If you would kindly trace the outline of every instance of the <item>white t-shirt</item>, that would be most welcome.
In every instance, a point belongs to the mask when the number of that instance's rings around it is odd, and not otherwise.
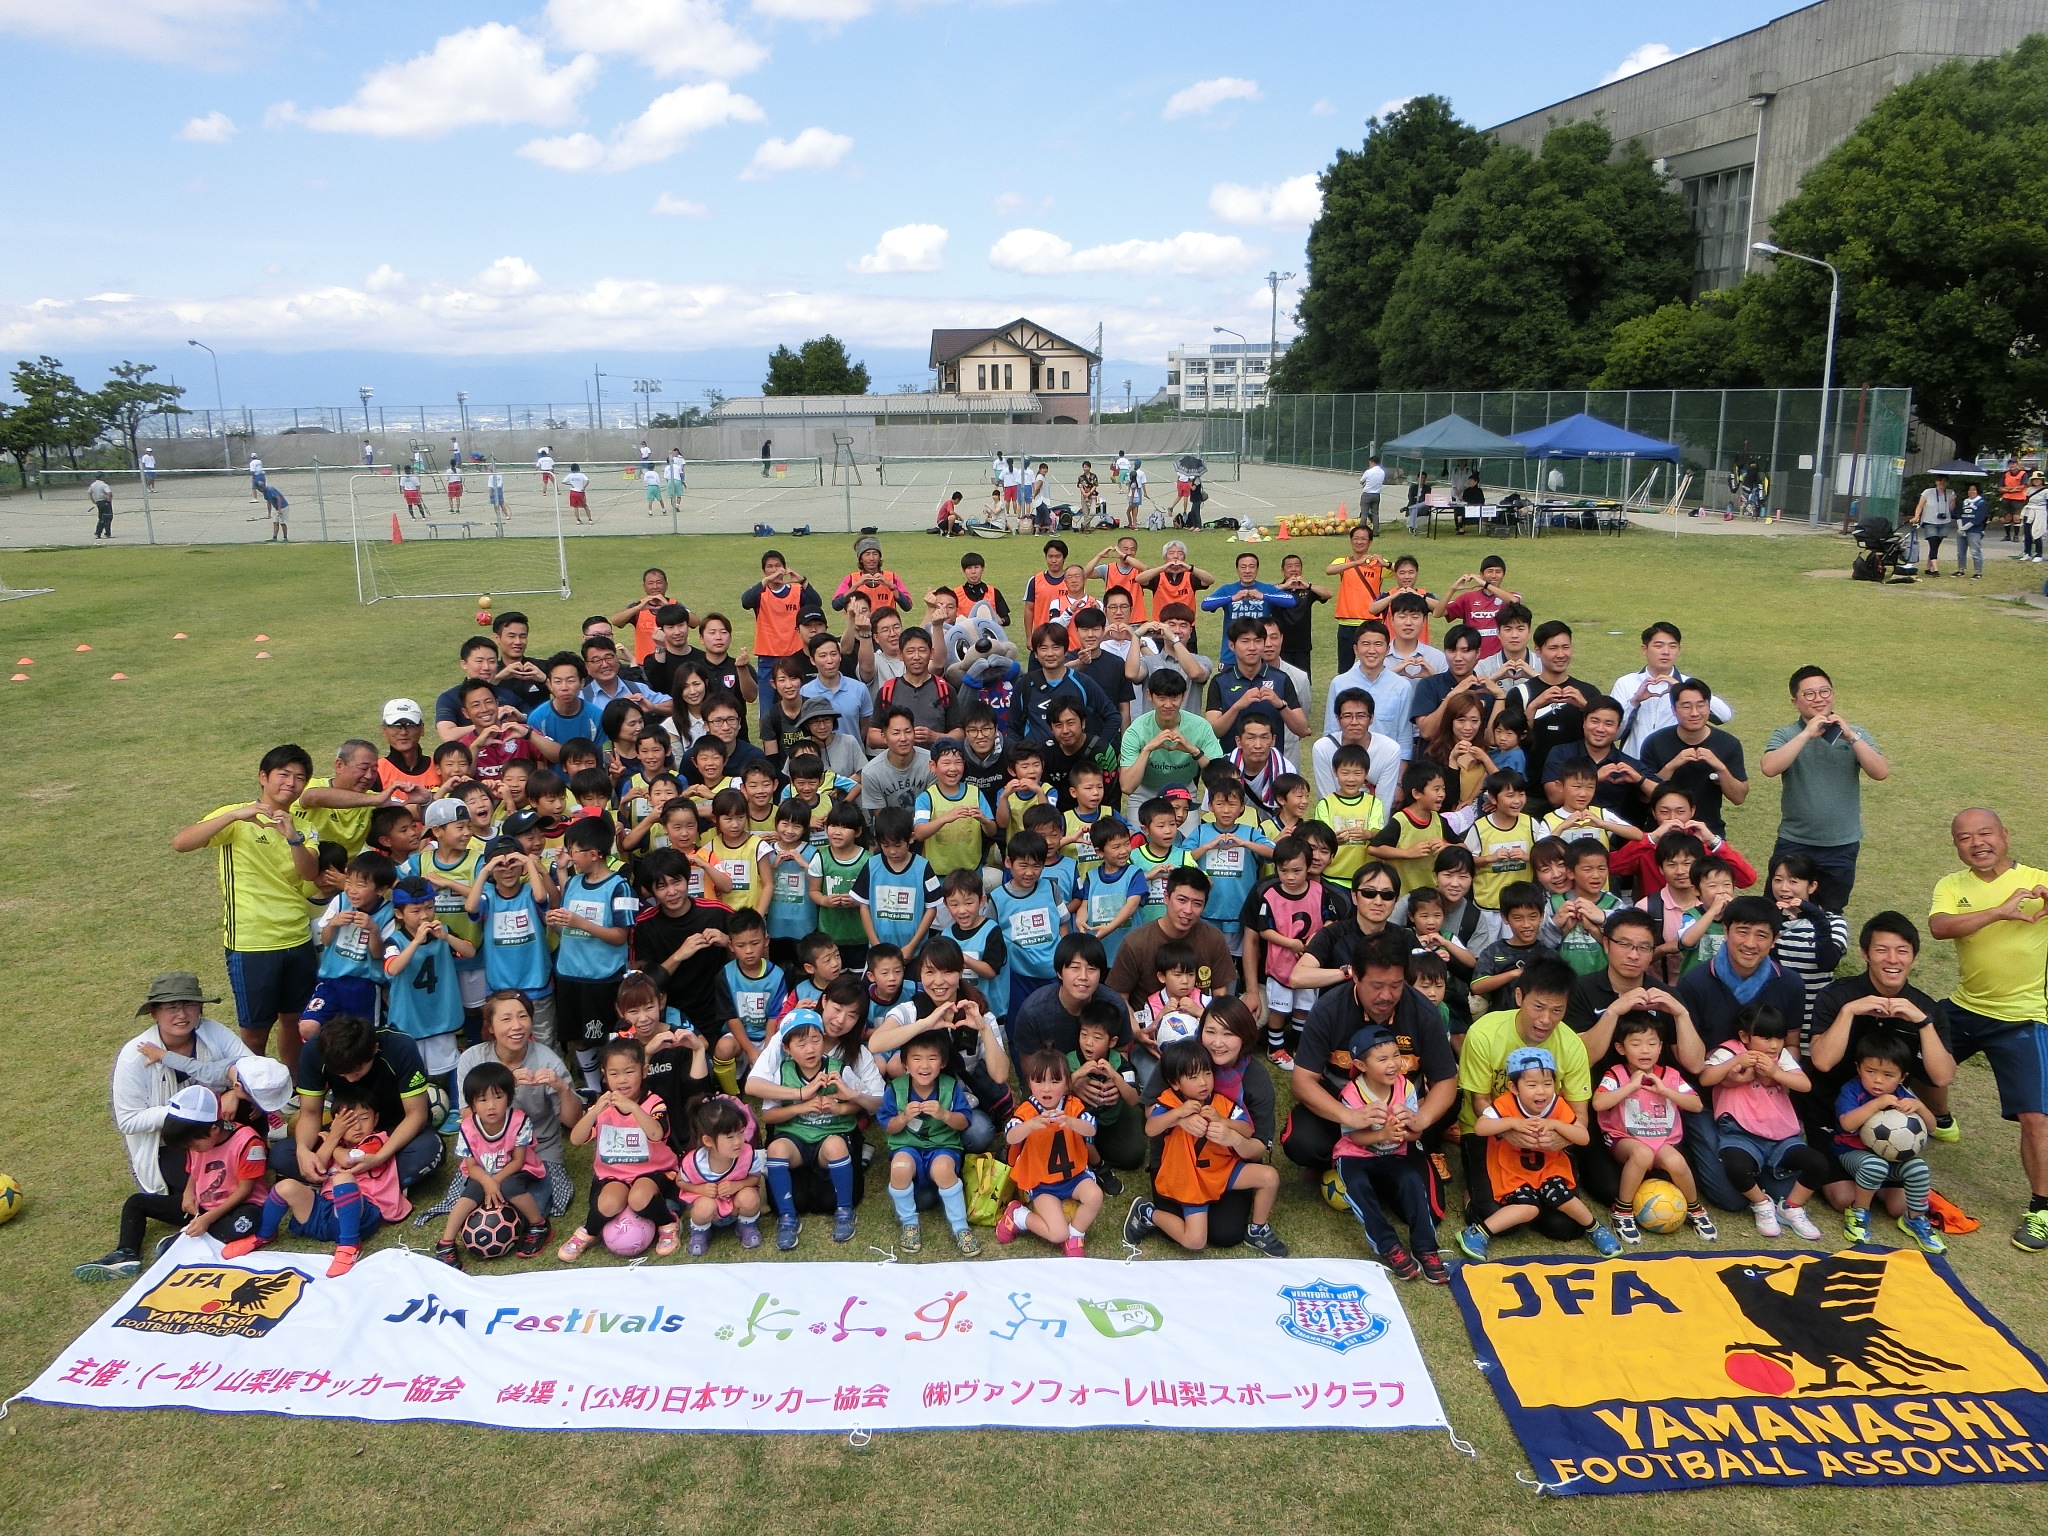
[[[647,464],[651,459],[651,450],[648,444],[644,442],[638,447],[638,456],[643,465]]]
[[[1361,487],[1366,494],[1373,495],[1380,493],[1386,478],[1386,471],[1380,465],[1370,465],[1360,478]]]
[[[495,492],[503,489],[504,481],[502,473],[493,471],[488,478],[488,487]]]
[[[248,472],[253,475],[261,473],[265,467],[259,457],[252,456],[248,462]]]
[[[142,457],[141,466],[145,471],[154,470],[156,466],[156,462],[153,453],[145,452]]]
[[[563,483],[570,490],[580,492],[584,490],[589,483],[589,476],[577,470],[563,477]]]
[[[537,454],[536,461],[536,467],[543,471],[551,471],[554,467],[554,460],[552,456],[543,451]]]
[[[661,475],[650,465],[643,470],[643,480],[645,485],[649,487],[659,487],[661,483]]]

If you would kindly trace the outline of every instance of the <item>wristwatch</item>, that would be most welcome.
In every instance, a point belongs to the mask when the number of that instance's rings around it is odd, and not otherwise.
[[[308,839],[302,834],[291,834],[285,839],[287,846],[295,849],[304,845]]]

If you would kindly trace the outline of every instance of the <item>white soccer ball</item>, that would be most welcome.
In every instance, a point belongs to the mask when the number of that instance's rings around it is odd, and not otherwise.
[[[1861,1127],[1860,1136],[1866,1148],[1889,1161],[1896,1162],[1921,1153],[1930,1138],[1928,1124],[1918,1112],[1888,1107],[1872,1115]]]

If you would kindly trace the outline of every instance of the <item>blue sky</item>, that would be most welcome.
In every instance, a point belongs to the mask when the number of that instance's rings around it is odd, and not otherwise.
[[[190,372],[189,334],[234,357],[274,353],[263,393],[352,399],[355,380],[330,359],[367,353],[522,359],[569,390],[594,356],[673,363],[832,332],[903,365],[935,325],[994,324],[1026,313],[1080,340],[1104,323],[1111,358],[1153,360],[1224,325],[1262,336],[1270,324],[1264,273],[1301,269],[1302,239],[1317,206],[1313,177],[1374,113],[1419,92],[1444,92],[1466,119],[1488,126],[1589,87],[1620,68],[1727,37],[1795,7],[1764,1],[1629,0],[1171,4],[1118,0],[546,0],[540,7],[291,0],[0,0],[1,124],[18,170],[0,250],[0,355],[134,356]]]

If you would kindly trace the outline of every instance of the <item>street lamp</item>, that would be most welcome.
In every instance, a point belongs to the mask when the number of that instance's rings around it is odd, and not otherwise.
[[[1241,356],[1236,383],[1237,395],[1240,403],[1241,431],[1240,452],[1248,433],[1248,403],[1246,395],[1245,368],[1249,356]],[[1212,333],[1232,334],[1244,346],[1246,355],[1249,351],[1249,342],[1243,334],[1227,327],[1213,326]],[[1210,389],[1214,388],[1213,379],[1214,371],[1212,367]]]
[[[1815,462],[1815,472],[1809,521],[1817,527],[1822,521],[1827,492],[1827,472],[1825,455],[1832,383],[1832,362],[1835,342],[1841,283],[1839,271],[1833,264],[1820,258],[1784,250],[1768,242],[1756,242],[1751,247],[1754,252],[1776,259],[1792,259],[1824,268],[1830,273],[1832,282],[1826,340]]]
[[[466,391],[458,391],[456,395],[461,426],[462,435],[468,437],[470,432],[466,409],[467,395]]]
[[[1269,340],[1269,374],[1277,352],[1277,295],[1280,284],[1295,278],[1298,274],[1290,272],[1269,271],[1266,281],[1270,291],[1272,307]]]
[[[651,430],[653,413],[651,408],[652,396],[662,388],[662,380],[658,378],[636,378],[631,385],[632,389],[643,397],[645,403],[644,412],[646,428]]]
[[[213,362],[213,369],[216,385],[216,396],[217,412],[220,418],[223,447],[223,468],[232,468],[227,439],[227,426],[221,389],[217,355],[211,347],[196,340],[189,340],[188,344],[207,351]]]
[[[1123,381],[1127,396],[1127,414],[1135,422],[1135,411],[1131,380],[1127,379]]]
[[[375,392],[371,386],[359,386],[358,392],[362,407],[364,417],[366,438],[371,431],[371,420],[369,410],[369,402]]]

